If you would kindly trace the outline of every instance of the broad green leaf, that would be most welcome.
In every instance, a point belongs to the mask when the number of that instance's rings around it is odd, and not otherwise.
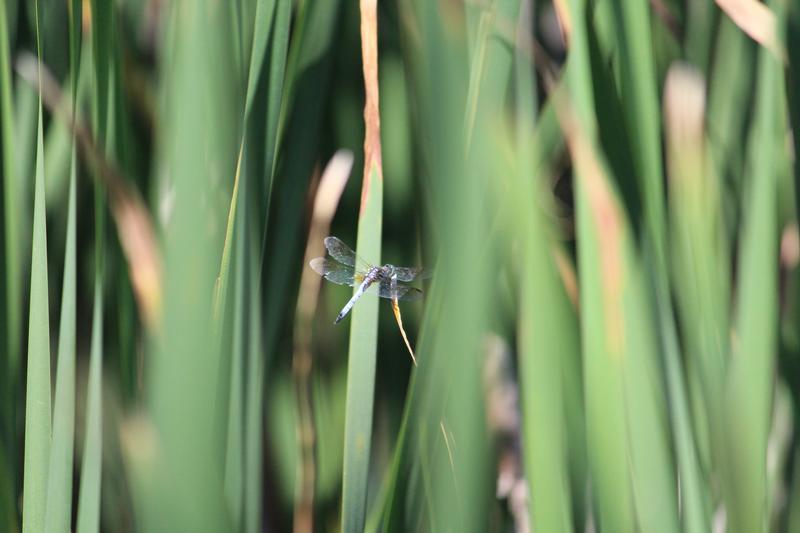
[[[153,490],[143,496],[143,528],[155,531],[217,531],[230,529],[225,507],[223,476],[224,436],[218,431],[225,426],[217,417],[222,414],[218,375],[222,362],[213,326],[213,293],[224,242],[225,223],[231,192],[231,179],[239,140],[236,130],[237,118],[228,111],[235,108],[235,65],[229,60],[232,50],[230,11],[224,4],[207,1],[170,4],[172,40],[164,68],[169,81],[163,85],[163,111],[159,135],[164,175],[177,200],[163,223],[164,274],[163,315],[154,343],[148,371],[148,403],[159,442]]]

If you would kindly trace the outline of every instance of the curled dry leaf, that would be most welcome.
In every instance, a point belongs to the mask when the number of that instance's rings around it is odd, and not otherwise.
[[[345,150],[339,150],[333,156],[323,172],[315,197],[308,240],[305,252],[304,265],[308,264],[314,257],[324,256],[326,252],[323,243],[324,237],[330,233],[330,225],[350,174],[354,157],[351,151]],[[301,277],[297,308],[297,323],[303,325],[310,323],[317,301],[318,294],[322,279],[305,268]],[[299,341],[298,335],[310,335],[310,331],[302,332],[302,328],[296,328],[295,343]]]
[[[297,494],[294,513],[294,532],[299,533],[313,532],[313,505],[316,468],[314,457],[315,435],[314,419],[312,410],[311,375],[313,361],[311,344],[313,312],[316,307],[322,279],[309,268],[304,268],[301,277],[294,330],[293,373],[297,395],[297,431],[300,460],[298,466]],[[323,237],[329,234],[330,226],[351,171],[353,162],[353,153],[346,150],[338,150],[323,172],[315,197],[309,234],[303,264],[307,265],[312,258],[324,255]]]

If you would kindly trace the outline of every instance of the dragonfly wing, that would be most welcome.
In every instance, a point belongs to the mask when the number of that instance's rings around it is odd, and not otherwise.
[[[324,244],[330,255],[336,260],[345,265],[353,267],[355,266],[356,256],[355,252],[339,239],[333,236],[329,236],[324,239]]]
[[[405,282],[409,282],[415,279],[426,279],[432,277],[432,271],[419,267],[394,267],[394,273],[398,281]]]
[[[390,299],[394,299],[406,301],[411,301],[420,299],[423,294],[421,290],[411,286],[394,283],[388,278],[380,283],[378,295],[383,298]]]
[[[329,236],[324,239],[324,244],[330,255],[337,261],[345,265],[353,267],[362,272],[367,272],[372,268],[372,264],[360,257],[341,240],[333,236]]]
[[[342,285],[352,286],[357,282],[353,266],[344,265],[326,258],[319,257],[311,260],[309,264],[311,268],[326,279],[334,283]]]

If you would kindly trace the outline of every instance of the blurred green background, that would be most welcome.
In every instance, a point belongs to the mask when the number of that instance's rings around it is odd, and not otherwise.
[[[800,412],[800,239],[798,235],[800,87],[800,3],[783,0],[359,0],[0,0],[0,211],[0,532],[260,531],[404,531],[800,532],[800,467],[796,426]],[[434,276],[414,283],[426,297],[399,306],[416,361],[410,358],[390,302],[365,295],[340,325],[332,324],[352,289],[323,281],[307,266],[327,234],[336,235],[372,263],[429,267]],[[365,112],[379,92],[378,115]]]

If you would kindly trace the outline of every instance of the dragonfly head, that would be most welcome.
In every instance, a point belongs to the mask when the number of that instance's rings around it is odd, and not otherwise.
[[[382,275],[388,278],[391,278],[395,273],[395,269],[394,265],[388,264],[386,264],[381,267]]]

